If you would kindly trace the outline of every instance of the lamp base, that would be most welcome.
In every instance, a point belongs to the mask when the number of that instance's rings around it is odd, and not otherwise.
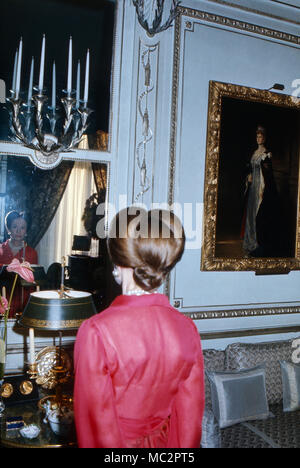
[[[32,363],[28,365],[29,369],[27,372],[27,374],[29,374],[31,380],[35,380],[36,379],[38,375],[37,368],[37,363],[35,362],[36,363]]]
[[[54,389],[59,382],[63,382],[64,383],[71,379],[72,369],[72,362],[70,357],[68,353],[63,349],[55,346],[50,346],[52,347],[47,347],[42,350],[36,355],[37,371],[37,375],[36,382],[44,389],[50,390]],[[61,366],[58,365],[61,363]],[[57,371],[62,370],[59,372]]]

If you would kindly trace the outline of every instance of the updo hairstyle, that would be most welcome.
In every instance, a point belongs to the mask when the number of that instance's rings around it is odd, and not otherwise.
[[[23,212],[20,213],[15,210],[13,210],[6,214],[5,219],[5,226],[8,233],[10,232],[11,226],[14,220],[21,218],[25,220],[27,225],[29,225],[28,224]]]
[[[258,134],[262,134],[265,138],[266,136],[266,130],[263,126],[259,125],[256,130],[256,135]]]
[[[139,287],[146,291],[151,291],[159,287],[163,282],[167,275],[181,258],[184,250],[185,240],[185,233],[179,218],[171,212],[166,210],[153,210],[147,211],[138,207],[131,207],[120,211],[112,221],[108,237],[108,251],[112,261],[115,265],[133,269],[133,279]]]

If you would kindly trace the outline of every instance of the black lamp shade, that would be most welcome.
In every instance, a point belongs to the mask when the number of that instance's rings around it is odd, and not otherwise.
[[[86,292],[78,291],[70,291],[67,293],[68,297],[59,298],[59,291],[43,291],[31,293],[28,301],[22,315],[19,320],[19,324],[25,327],[43,330],[74,330],[79,328],[83,321],[96,314],[96,309],[91,294]]]
[[[87,236],[82,236],[74,235],[73,237],[73,241],[72,250],[79,251],[86,251],[86,252],[90,250],[91,243],[91,239]]]

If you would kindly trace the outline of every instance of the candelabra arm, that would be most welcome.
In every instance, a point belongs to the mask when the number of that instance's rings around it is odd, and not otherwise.
[[[23,144],[27,143],[26,139],[22,130],[22,127],[19,118],[20,106],[21,108],[22,103],[21,99],[17,99],[13,97],[9,98],[7,98],[7,101],[11,103],[12,107],[12,125],[15,135],[19,141],[20,140]]]
[[[41,94],[37,94],[39,95],[34,95],[33,98],[32,98],[35,104],[36,108],[36,137],[41,147],[41,149],[44,145],[44,137],[42,129],[43,123],[42,111],[43,109],[44,104],[47,100],[47,97]]]
[[[30,130],[31,118],[31,114],[30,112],[26,112],[25,117],[25,131],[26,135],[28,135]]]
[[[73,115],[72,110],[75,99],[72,98],[68,96],[69,97],[62,98],[61,101],[64,107],[66,116],[65,119],[64,125],[63,127],[64,135],[66,135],[69,129],[73,119]]]
[[[57,116],[56,112],[52,109],[51,108],[49,113],[47,113],[47,117],[50,125],[51,131],[53,135],[55,134],[55,130],[57,121]]]
[[[88,126],[87,119],[88,121],[89,116],[93,111],[90,109],[86,107],[77,110],[80,116],[80,118],[75,118],[75,131],[73,137],[69,146],[68,149],[74,148],[75,146],[79,144]]]

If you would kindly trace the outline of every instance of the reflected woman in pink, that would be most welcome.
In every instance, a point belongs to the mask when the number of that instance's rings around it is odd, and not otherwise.
[[[36,250],[28,245],[25,240],[27,233],[27,222],[22,213],[15,211],[10,211],[5,218],[5,226],[9,236],[9,239],[0,245],[0,265],[9,265],[15,258],[21,262],[25,261],[30,263],[32,266],[38,264],[38,256]],[[18,281],[12,301],[10,309],[10,317],[14,317],[16,313],[21,313],[28,300],[30,293],[33,290],[29,288],[22,288],[19,279]],[[2,286],[5,285],[8,293],[11,288],[13,276],[6,277],[2,281]]]

